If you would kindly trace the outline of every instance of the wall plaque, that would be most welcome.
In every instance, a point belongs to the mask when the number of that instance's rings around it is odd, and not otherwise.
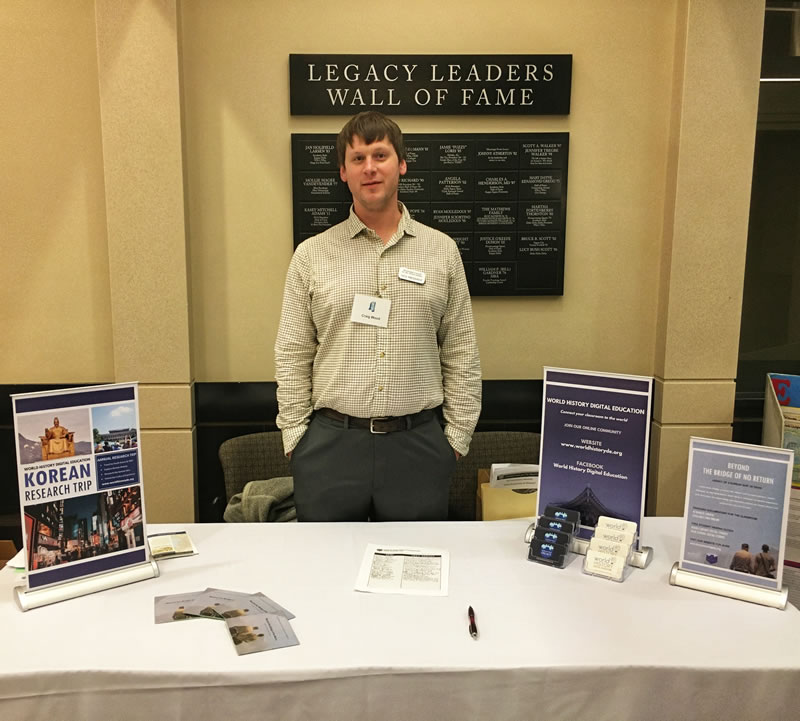
[[[459,248],[472,295],[563,295],[569,133],[537,133],[533,134],[405,134],[408,171],[400,180],[399,195],[414,219],[450,234]],[[294,245],[346,218],[351,202],[349,190],[339,177],[335,149],[335,135],[294,134],[292,138]]]
[[[499,115],[569,115],[570,109],[572,54],[500,55],[424,55],[290,54],[289,59],[290,81],[290,106],[292,115],[350,115],[367,110],[377,110],[392,115],[448,114]]]

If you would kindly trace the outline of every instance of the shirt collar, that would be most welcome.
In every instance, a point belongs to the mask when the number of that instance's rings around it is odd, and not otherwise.
[[[398,231],[401,231],[400,237],[406,234],[412,236],[416,236],[415,221],[412,219],[408,210],[404,204],[398,201],[398,206],[402,213],[401,218],[398,224]],[[368,228],[358,217],[354,211],[354,207],[351,203],[349,215],[347,222],[347,232],[349,238],[354,238]]]

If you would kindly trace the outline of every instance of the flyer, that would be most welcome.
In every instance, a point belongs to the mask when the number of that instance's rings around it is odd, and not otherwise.
[[[793,455],[790,450],[698,438],[691,438],[690,443],[685,512],[685,530],[682,541],[680,567],[685,570],[774,590],[781,590]]]
[[[370,593],[386,593],[414,595],[446,596],[448,592],[449,570],[449,552],[443,549],[412,547],[390,547],[368,544],[356,582],[355,590]]]
[[[768,373],[765,396],[762,445],[788,449],[794,451],[794,465],[792,473],[792,488],[790,496],[784,565],[800,568],[800,376],[774,373]]]
[[[17,457],[17,466],[28,588],[34,589],[148,562],[142,482],[137,384],[114,384],[17,395],[12,396]]]
[[[590,537],[599,517],[606,516],[635,522],[639,527],[644,511],[645,487],[651,411],[653,379],[649,377],[599,373],[545,367],[540,459],[540,473],[537,515],[550,504],[581,513],[581,537]]]

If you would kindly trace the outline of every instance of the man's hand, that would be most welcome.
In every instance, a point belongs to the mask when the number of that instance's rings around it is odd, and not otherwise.
[[[460,460],[461,456],[461,454],[457,451],[454,450],[455,456],[456,456],[456,460]]]

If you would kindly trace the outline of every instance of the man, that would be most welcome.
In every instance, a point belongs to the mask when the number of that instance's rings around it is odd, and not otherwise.
[[[753,573],[753,560],[752,555],[749,551],[749,544],[745,543],[741,543],[741,549],[735,552],[730,565],[730,569],[733,570],[746,573]]]
[[[448,236],[413,220],[398,199],[399,177],[407,172],[402,134],[396,123],[378,112],[363,112],[349,120],[336,139],[341,179],[347,183],[354,200],[347,220],[304,242],[296,250],[287,275],[281,319],[275,348],[279,411],[277,425],[282,430],[284,449],[291,459],[297,515],[300,521],[368,520],[441,520],[447,517],[449,479],[458,457],[466,454],[480,411],[480,366],[468,289],[457,246]]]
[[[777,564],[775,558],[769,552],[770,548],[768,544],[762,544],[762,551],[756,555],[753,561],[753,572],[755,575],[774,579],[776,575]]]

